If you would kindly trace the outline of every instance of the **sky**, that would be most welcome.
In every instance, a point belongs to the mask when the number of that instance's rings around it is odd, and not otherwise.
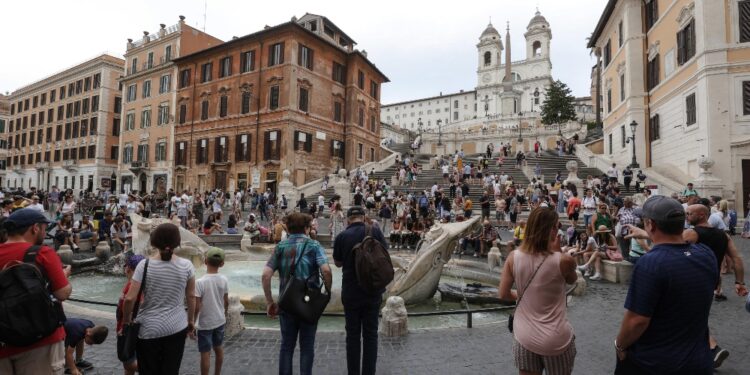
[[[143,31],[156,32],[161,22],[169,26],[177,23],[179,15],[185,15],[187,23],[225,41],[261,30],[266,25],[275,25],[289,21],[292,16],[300,17],[307,12],[326,16],[357,42],[356,48],[367,51],[368,57],[392,82],[383,85],[381,101],[385,104],[472,89],[476,86],[477,53],[476,44],[491,18],[493,25],[504,35],[506,20],[510,22],[513,60],[525,59],[524,32],[537,7],[549,22],[553,36],[551,44],[552,75],[570,86],[575,96],[589,96],[590,68],[595,62],[586,48],[586,38],[592,33],[607,0],[527,0],[404,1],[382,0],[371,3],[333,0],[271,2],[216,0],[131,0],[127,1],[91,0],[42,0],[4,2],[0,18],[4,31],[0,47],[6,57],[0,61],[0,93],[10,92],[105,52],[120,57],[125,53],[126,38],[139,39]]]

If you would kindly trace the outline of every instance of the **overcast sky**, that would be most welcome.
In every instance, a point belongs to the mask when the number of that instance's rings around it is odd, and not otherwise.
[[[369,3],[350,1],[303,1],[299,0],[274,2],[214,0],[138,0],[120,1],[98,0],[54,1],[4,1],[0,23],[3,27],[3,39],[0,44],[4,57],[0,63],[0,92],[11,91],[105,52],[122,58],[127,38],[139,39],[144,31],[157,32],[160,23],[171,25],[178,21],[178,15],[186,16],[186,22],[224,40],[258,31],[265,25],[274,25],[289,21],[293,15],[300,17],[307,12],[327,16],[359,44],[357,48],[367,50],[369,59],[392,80],[382,88],[382,100],[385,104],[475,88],[477,56],[476,45],[491,16],[493,25],[504,35],[505,22],[510,20],[513,61],[525,58],[525,44],[523,33],[537,6],[551,25],[553,77],[569,84],[575,96],[589,96],[590,67],[595,63],[585,46],[607,0],[562,0],[426,1],[382,0]],[[206,4],[206,21],[204,25],[204,8]]]

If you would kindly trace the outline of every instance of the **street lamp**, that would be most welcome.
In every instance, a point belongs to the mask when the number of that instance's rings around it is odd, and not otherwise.
[[[438,118],[437,123],[439,133],[439,137],[438,146],[442,146],[441,137],[442,137],[441,126],[442,120]]]
[[[640,167],[636,159],[636,150],[635,145],[636,131],[638,124],[635,120],[630,123],[631,132],[631,136],[626,138],[626,142],[628,143],[632,143],[632,157],[631,168],[640,168]]]
[[[519,133],[518,142],[522,142],[523,141],[522,134],[522,126],[521,122],[523,114],[523,112],[519,112],[518,114],[519,118],[519,124],[518,129],[519,127]]]
[[[558,127],[558,134],[561,138],[562,137],[561,126],[562,121],[561,120],[562,113],[560,112],[557,113]]]

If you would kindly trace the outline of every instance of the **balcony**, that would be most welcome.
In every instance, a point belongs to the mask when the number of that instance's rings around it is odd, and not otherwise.
[[[78,161],[74,159],[69,159],[71,160],[64,160],[63,163],[63,168],[67,170],[73,170],[77,169],[78,165]]]
[[[47,162],[39,162],[35,164],[35,167],[36,169],[41,171],[49,169],[49,163]]]
[[[146,161],[131,161],[129,169],[135,174],[137,174],[143,170],[145,170],[149,168],[149,163]]]

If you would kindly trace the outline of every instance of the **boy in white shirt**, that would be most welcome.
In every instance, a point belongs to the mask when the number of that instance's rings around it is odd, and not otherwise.
[[[195,316],[198,344],[198,348],[201,355],[201,375],[208,375],[210,368],[210,353],[212,349],[215,353],[215,373],[220,374],[223,361],[223,344],[228,304],[228,282],[226,277],[217,273],[224,264],[225,253],[221,248],[212,247],[206,253],[205,263],[207,267],[207,273],[196,281],[195,290]]]

